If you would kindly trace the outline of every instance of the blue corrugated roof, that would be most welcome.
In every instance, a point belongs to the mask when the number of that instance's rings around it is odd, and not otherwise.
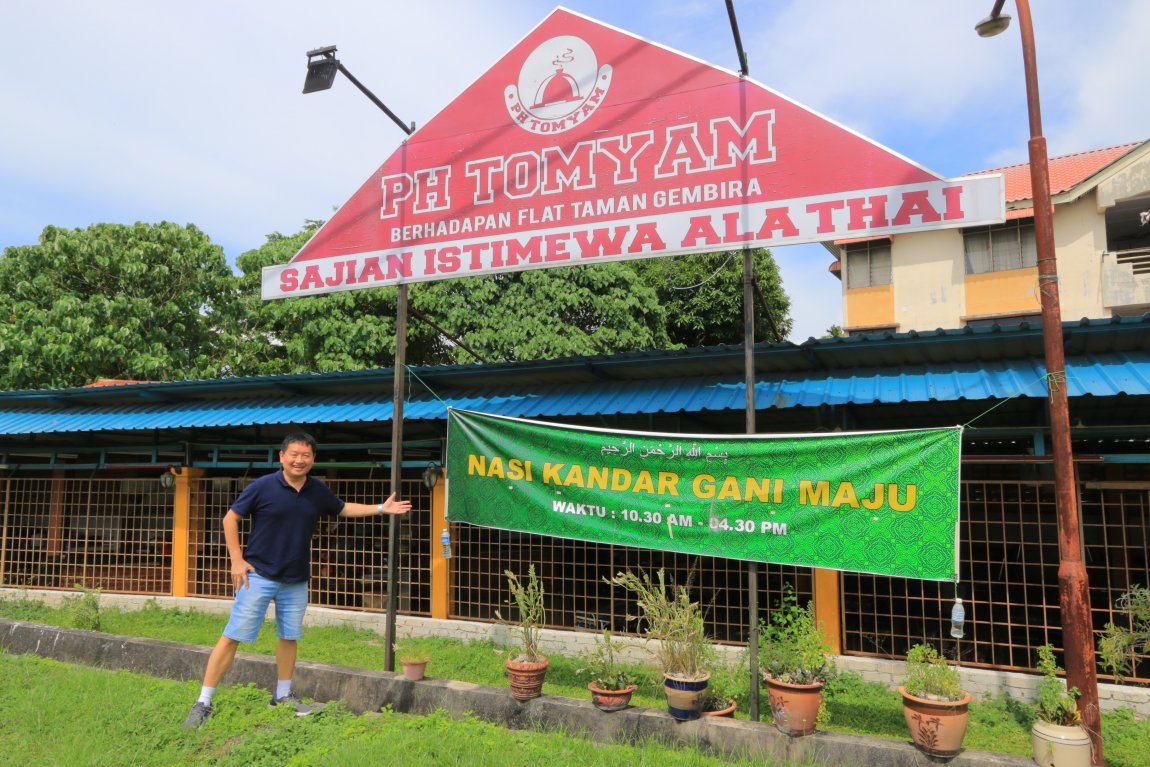
[[[309,423],[390,422],[393,412],[390,391],[375,394],[217,399],[140,404],[68,405],[0,409],[0,435],[162,430]],[[764,376],[754,386],[758,409],[814,407],[828,405],[1001,400],[1012,397],[1045,397],[1044,366],[1036,359],[1020,359],[991,362],[934,363],[895,368],[867,368]],[[732,375],[686,378],[667,378],[457,389],[440,395],[418,394],[405,401],[405,420],[439,420],[445,418],[447,406],[522,417],[568,417],[618,414],[741,411],[745,406],[744,383]],[[1085,355],[1067,361],[1068,396],[1150,395],[1150,352]]]

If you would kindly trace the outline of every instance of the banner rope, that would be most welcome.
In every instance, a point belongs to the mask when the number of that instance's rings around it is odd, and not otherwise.
[[[1060,373],[1048,373],[1041,376],[1024,386],[1015,394],[1000,401],[981,413],[977,415],[969,421],[963,424],[963,428],[969,427],[975,422],[987,415],[994,410],[1010,401],[1023,395],[1030,387],[1039,382],[1049,380],[1051,386],[1057,386],[1066,381],[1066,373],[1064,371]]]
[[[411,366],[405,364],[406,371],[415,379],[437,400],[446,408],[450,407],[446,401],[442,399],[432,387],[420,377]]]

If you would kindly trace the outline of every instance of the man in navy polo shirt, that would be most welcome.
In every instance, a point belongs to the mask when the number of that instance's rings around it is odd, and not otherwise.
[[[302,636],[303,618],[308,599],[307,584],[310,572],[310,541],[321,517],[360,517],[384,514],[405,514],[412,508],[409,501],[396,501],[394,493],[380,504],[361,504],[342,501],[321,480],[308,476],[316,457],[316,442],[311,435],[299,431],[284,438],[279,454],[282,471],[259,478],[247,486],[225,514],[222,522],[231,565],[231,578],[236,594],[228,623],[208,659],[201,692],[184,723],[185,728],[199,728],[211,715],[214,690],[232,664],[239,644],[256,640],[269,603],[276,602],[277,645],[276,649],[277,683],[270,705],[289,704],[299,717],[312,713],[311,707],[300,701],[291,688],[297,654],[297,640]],[[240,545],[239,524],[243,517],[251,520],[246,547]]]

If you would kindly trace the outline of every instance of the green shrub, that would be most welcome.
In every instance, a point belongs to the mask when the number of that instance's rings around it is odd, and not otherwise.
[[[776,680],[792,684],[826,683],[835,675],[835,667],[829,655],[830,649],[815,616],[813,603],[809,602],[805,607],[799,607],[796,596],[790,584],[784,584],[783,593],[768,622],[761,622],[759,640],[760,661],[765,674]]]
[[[904,685],[905,691],[914,696],[931,700],[950,701],[962,700],[965,694],[961,687],[961,677],[957,669],[948,665],[947,661],[934,647],[923,644],[916,644],[909,652],[906,661],[906,675]]]
[[[64,597],[64,604],[70,627],[79,629],[97,631],[101,629],[100,597],[102,593],[100,589],[89,589],[78,583],[74,587],[81,593],[76,596]]]
[[[1076,700],[1080,693],[1077,688],[1066,688],[1065,684],[1057,675],[1063,671],[1056,663],[1052,645],[1046,644],[1037,649],[1038,659],[1038,669],[1043,675],[1043,679],[1038,683],[1036,706],[1038,716],[1043,720],[1052,724],[1064,726],[1071,726],[1078,723],[1081,717],[1076,705]]]

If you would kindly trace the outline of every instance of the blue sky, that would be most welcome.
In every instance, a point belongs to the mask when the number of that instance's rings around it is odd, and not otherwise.
[[[323,94],[301,95],[307,49],[338,44],[342,62],[406,121],[427,122],[556,6],[543,0],[304,1],[206,0],[191,4],[143,0],[47,0],[0,5],[0,32],[6,63],[0,85],[0,247],[34,243],[44,226],[83,227],[99,222],[171,221],[196,224],[232,258],[263,243],[268,232],[297,232],[306,218],[328,218],[398,144],[403,134],[345,80]],[[992,7],[992,0],[734,0],[752,78],[947,177],[1026,160],[1028,127],[1018,27],[995,39],[979,39],[972,28]],[[1150,71],[1150,4],[1142,0],[1045,0],[1033,3],[1045,134],[1052,156],[1150,138],[1150,99],[1146,99],[1146,73]],[[725,68],[739,68],[724,0],[569,0],[564,6]],[[841,321],[840,284],[827,272],[830,256],[813,244],[775,249],[797,325],[791,339],[799,342]]]

